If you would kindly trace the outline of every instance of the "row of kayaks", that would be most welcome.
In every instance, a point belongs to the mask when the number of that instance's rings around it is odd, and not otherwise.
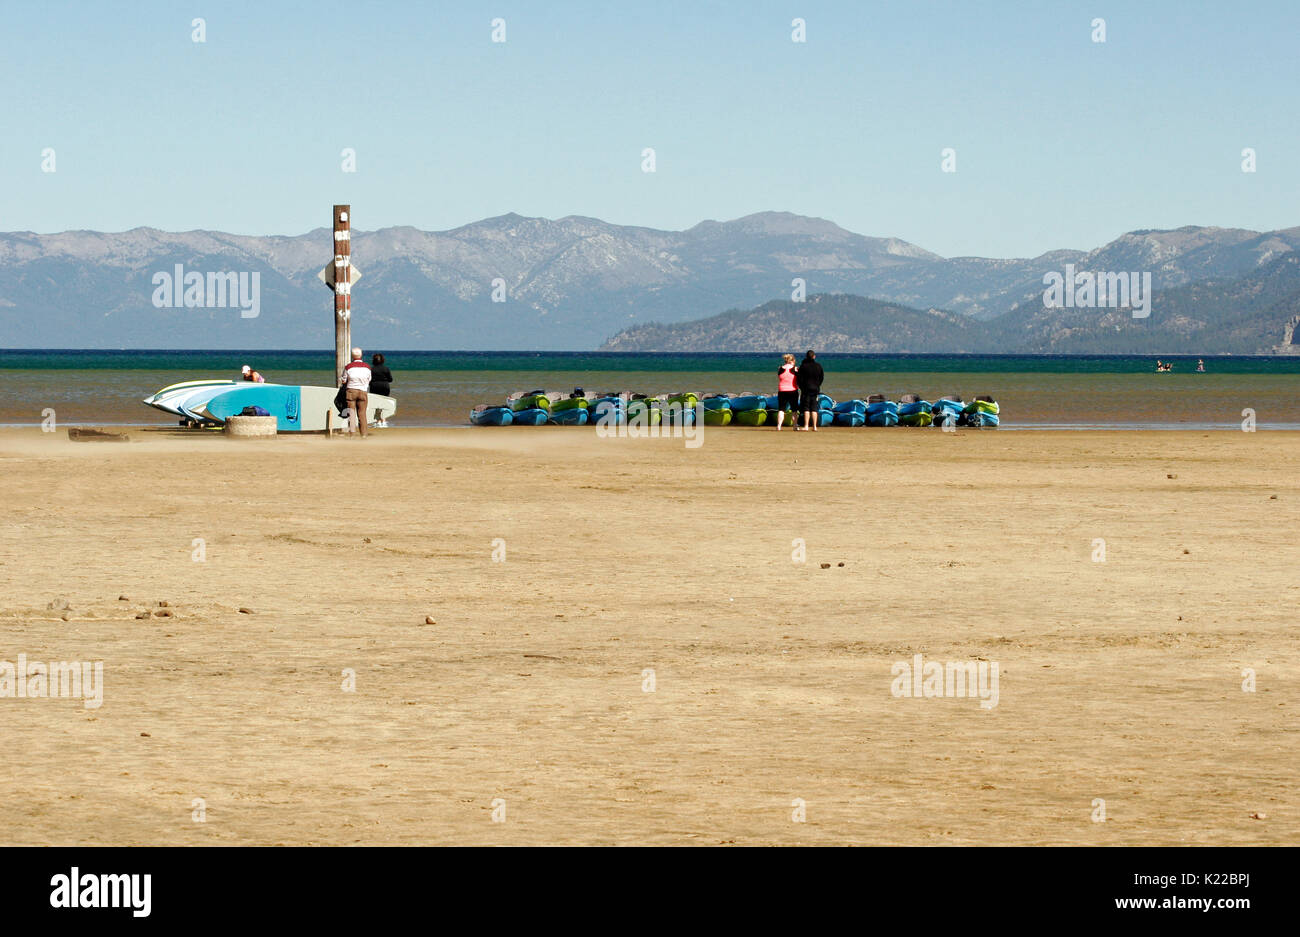
[[[714,394],[701,397],[693,393],[666,394],[653,397],[623,392],[588,396],[576,388],[574,394],[556,394],[538,390],[511,394],[503,406],[481,405],[470,412],[470,422],[475,425],[570,425],[640,423],[647,425],[674,424],[691,425],[700,417],[707,426],[761,426],[776,423],[779,404],[777,395],[745,394]],[[992,397],[982,396],[968,402],[953,394],[931,402],[913,394],[904,395],[896,402],[879,395],[838,402],[823,393],[818,399],[818,422],[820,426],[873,427],[945,425],[975,427],[995,427],[999,425],[999,405]]]

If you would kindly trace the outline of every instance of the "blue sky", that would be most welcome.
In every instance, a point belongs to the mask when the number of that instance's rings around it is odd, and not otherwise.
[[[719,2],[243,3],[195,0],[187,3],[24,3],[7,7],[0,75],[7,93],[0,147],[0,230],[215,229],[250,234],[295,234],[329,224],[331,203],[350,202],[359,229],[405,224],[438,231],[507,212],[554,217],[581,213],[617,223],[676,229],[772,209],[824,217],[860,234],[900,237],[943,255],[1030,256],[1058,247],[1092,248],[1128,230],[1199,224],[1269,229],[1299,225],[1296,40],[1300,39],[1300,3],[1115,2]],[[1241,150],[1256,149],[1258,172],[1241,172]],[[944,147],[956,149],[956,173],[939,170]],[[491,42],[492,18],[506,20],[506,43]],[[206,43],[192,42],[191,19],[206,20]],[[806,20],[807,42],[790,41],[795,17]],[[641,171],[643,148],[656,150],[656,173]],[[356,150],[356,173],[342,172],[342,149]],[[1106,20],[1106,43],[1093,43],[1091,21]],[[42,172],[42,150],[54,148],[56,172]]]

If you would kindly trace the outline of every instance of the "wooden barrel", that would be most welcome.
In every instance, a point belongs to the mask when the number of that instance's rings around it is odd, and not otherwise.
[[[223,430],[224,434],[229,437],[248,438],[268,438],[275,437],[277,433],[277,418],[273,416],[232,416],[227,418]]]

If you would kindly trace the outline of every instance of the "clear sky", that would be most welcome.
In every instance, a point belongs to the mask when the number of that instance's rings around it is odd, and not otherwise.
[[[707,2],[330,2],[42,2],[5,4],[0,72],[5,130],[0,137],[0,230],[214,229],[249,234],[296,234],[330,223],[330,204],[349,201],[361,230],[403,224],[438,231],[507,212],[554,217],[580,213],[617,223],[676,229],[772,209],[824,217],[860,234],[900,237],[943,255],[1032,256],[1054,247],[1095,247],[1128,230],[1198,224],[1269,229],[1299,225],[1300,2],[1209,3],[1192,0],[1028,0],[1024,2]],[[1240,171],[1245,147],[1257,150],[1257,173]],[[956,173],[941,172],[943,148],[956,149]],[[206,20],[206,42],[192,42],[192,18]],[[806,20],[806,43],[791,42],[794,18]],[[491,42],[494,17],[506,21],[506,42]],[[656,150],[656,173],[641,171],[645,147]],[[342,172],[344,147],[356,152],[356,173]],[[1105,18],[1106,43],[1091,40],[1097,17]],[[45,148],[55,152],[55,173],[41,171]]]

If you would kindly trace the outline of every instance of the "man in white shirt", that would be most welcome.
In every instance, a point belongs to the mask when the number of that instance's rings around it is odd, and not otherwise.
[[[344,369],[345,398],[349,412],[349,432],[355,432],[359,422],[361,437],[367,436],[368,391],[371,379],[371,368],[364,362],[362,348],[352,348],[351,353],[352,360]]]

